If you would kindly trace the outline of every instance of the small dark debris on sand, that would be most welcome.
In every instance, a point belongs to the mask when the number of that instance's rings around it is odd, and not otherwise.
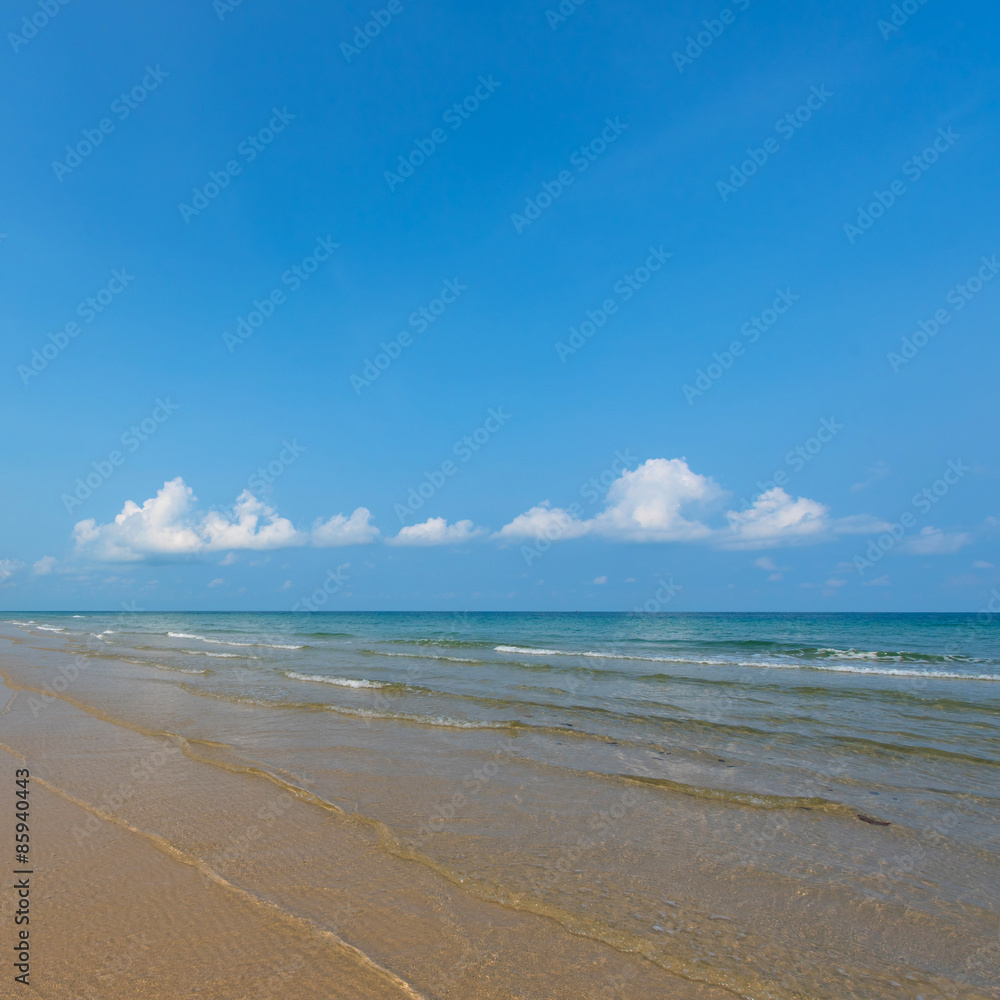
[[[884,821],[864,814],[857,814],[857,819],[869,824],[879,826],[889,826],[892,824],[888,821]]]

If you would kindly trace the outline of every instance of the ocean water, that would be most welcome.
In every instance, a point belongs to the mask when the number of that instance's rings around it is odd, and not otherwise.
[[[12,679],[50,697],[71,697],[115,720],[209,745],[214,764],[260,770],[385,829],[388,850],[424,865],[464,891],[503,907],[543,914],[562,926],[684,976],[747,996],[995,996],[1000,935],[1000,623],[990,616],[950,614],[105,613],[4,615],[3,633],[21,640],[16,657],[42,656]]]

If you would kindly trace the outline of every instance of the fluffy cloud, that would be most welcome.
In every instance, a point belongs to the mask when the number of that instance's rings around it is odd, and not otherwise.
[[[402,528],[396,536],[386,540],[388,544],[400,546],[435,546],[456,544],[472,540],[484,534],[483,529],[475,527],[471,520],[461,520],[450,526],[443,517],[433,517],[424,522]]]
[[[225,550],[267,550],[306,545],[353,544],[371,540],[376,529],[369,525],[370,513],[361,507],[348,518],[338,515],[326,523],[318,522],[313,533],[298,530],[288,519],[278,516],[276,510],[247,491],[242,492],[231,510],[200,512],[196,509],[194,491],[179,477],[165,483],[153,498],[147,499],[141,506],[129,500],[112,523],[98,525],[93,518],[77,522],[73,532],[78,554],[103,561],[120,562],[138,561],[152,557],[180,557]]]
[[[500,529],[494,537],[501,540],[515,541],[525,539],[569,539],[579,537],[589,532],[588,522],[581,521],[575,513],[561,508],[552,508],[548,500],[528,510]]]
[[[605,509],[593,519],[593,532],[604,537],[637,542],[660,541],[688,541],[706,538],[712,530],[699,521],[686,518],[683,513],[693,506],[702,506],[722,498],[723,492],[711,478],[692,472],[684,459],[650,459],[634,470],[626,470],[609,488]]]
[[[761,494],[747,510],[725,512],[729,527],[714,528],[697,517],[720,503],[725,494],[712,478],[692,471],[684,459],[650,459],[634,470],[626,470],[609,487],[604,508],[590,519],[581,517],[579,504],[563,509],[544,502],[519,515],[493,536],[501,541],[546,540],[551,542],[587,536],[630,542],[702,542],[716,548],[746,550],[821,542],[839,534],[884,530],[884,523],[866,515],[837,519],[831,518],[827,507],[812,499],[791,496],[778,486]]]
[[[357,544],[369,544],[379,537],[380,531],[371,523],[372,513],[365,507],[358,507],[349,518],[342,514],[335,515],[325,522],[319,519],[314,523],[311,533],[312,544],[319,547],[332,547]]]
[[[818,502],[802,497],[794,499],[782,488],[776,487],[759,495],[751,507],[741,513],[729,510],[726,515],[730,528],[729,534],[719,533],[716,543],[720,548],[737,549],[771,548],[779,545],[799,543],[829,535],[832,529],[828,508]]]
[[[494,537],[503,540],[539,539],[564,540],[589,535],[630,542],[685,541],[707,538],[713,531],[708,526],[684,515],[688,507],[704,505],[721,498],[723,492],[712,479],[693,472],[684,459],[650,459],[634,470],[625,470],[609,488],[604,509],[591,519],[581,519],[575,509],[553,508],[546,502],[532,508],[503,527]]]

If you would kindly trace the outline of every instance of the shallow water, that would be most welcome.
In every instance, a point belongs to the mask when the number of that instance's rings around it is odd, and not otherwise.
[[[152,614],[8,615],[2,632],[21,641],[2,660],[12,683],[101,712],[103,720],[183,737],[200,764],[269,775],[377,828],[385,853],[408,860],[472,897],[510,910],[545,915],[560,927],[685,977],[752,997],[996,996],[1000,884],[1000,625],[977,615],[491,614]]]

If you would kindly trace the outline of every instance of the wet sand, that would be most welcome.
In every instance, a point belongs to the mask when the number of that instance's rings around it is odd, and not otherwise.
[[[28,765],[32,774],[34,880],[32,985],[42,997],[283,997],[296,998],[497,997],[633,997],[724,998],[724,991],[687,982],[640,958],[568,932],[552,920],[478,900],[424,866],[385,853],[377,829],[318,805],[305,790],[200,761],[183,741],[134,732],[60,700],[46,705],[43,719],[33,718],[25,691],[4,687],[0,745],[12,781],[14,768]]]
[[[694,796],[652,781],[545,765],[518,752],[510,732],[433,730],[403,722],[295,711],[206,696],[152,670],[132,670],[125,681],[119,661],[99,657],[74,673],[60,639],[12,636],[0,652],[0,746],[12,782],[15,767],[31,768],[35,856],[32,984],[43,997],[325,997],[624,998],[822,997],[995,998],[995,867],[991,857],[969,848],[947,854],[899,824],[878,827],[839,807]],[[849,856],[853,866],[847,878],[838,859]]]

